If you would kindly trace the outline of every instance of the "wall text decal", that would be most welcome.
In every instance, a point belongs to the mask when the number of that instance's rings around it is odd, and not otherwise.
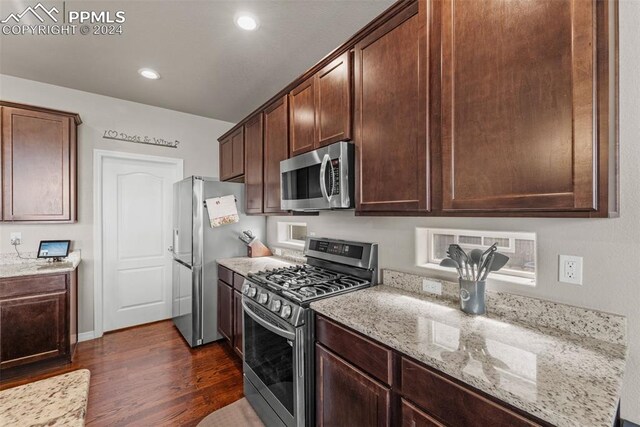
[[[109,129],[104,131],[103,139],[107,139],[128,142],[160,146],[173,148],[177,148],[181,141],[175,140],[167,140],[163,138],[144,136],[133,134],[129,134],[115,130]]]

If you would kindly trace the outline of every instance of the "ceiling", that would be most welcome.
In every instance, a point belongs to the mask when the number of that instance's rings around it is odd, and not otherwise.
[[[126,20],[122,25],[123,35],[80,35],[30,36],[0,35],[0,73],[232,122],[239,121],[356,32],[392,4],[394,0],[272,0],[250,1],[167,1],[138,0],[134,1],[65,1],[66,10],[125,11]],[[249,12],[258,18],[260,25],[255,32],[242,31],[233,23],[238,12]],[[0,0],[0,20],[12,12],[20,12],[37,1],[13,0]],[[161,79],[154,81],[144,79],[137,74],[137,70],[144,67],[153,68],[161,74]],[[42,1],[45,6],[57,5],[62,11],[62,2]]]

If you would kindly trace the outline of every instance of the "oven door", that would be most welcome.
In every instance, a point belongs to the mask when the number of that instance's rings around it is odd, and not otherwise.
[[[353,181],[353,144],[348,142],[339,142],[280,162],[281,180],[281,206],[282,210],[311,211],[329,209],[351,208]]]
[[[244,374],[261,396],[286,426],[303,426],[305,421],[304,398],[304,335],[302,327],[295,328],[273,315],[267,310],[243,296],[244,342]]]

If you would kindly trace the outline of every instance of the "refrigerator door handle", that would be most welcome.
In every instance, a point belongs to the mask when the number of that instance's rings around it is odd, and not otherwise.
[[[172,245],[167,249],[175,255],[177,251],[177,245],[178,229],[173,228],[172,239]]]

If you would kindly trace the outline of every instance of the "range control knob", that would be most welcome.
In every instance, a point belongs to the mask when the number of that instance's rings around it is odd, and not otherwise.
[[[258,297],[258,302],[261,304],[267,304],[269,297],[270,296],[266,293],[260,293]]]
[[[285,318],[289,318],[291,315],[292,309],[290,305],[284,305],[282,308],[281,317]]]
[[[273,312],[277,312],[276,313],[280,311],[282,304],[280,300],[273,300],[270,308]]]
[[[253,287],[249,287],[248,292],[247,290],[247,295],[252,298],[254,298],[255,297],[257,293],[257,289]]]
[[[242,294],[247,295],[248,293],[248,291],[250,287],[249,285],[245,283],[245,285],[244,283],[241,290]]]

